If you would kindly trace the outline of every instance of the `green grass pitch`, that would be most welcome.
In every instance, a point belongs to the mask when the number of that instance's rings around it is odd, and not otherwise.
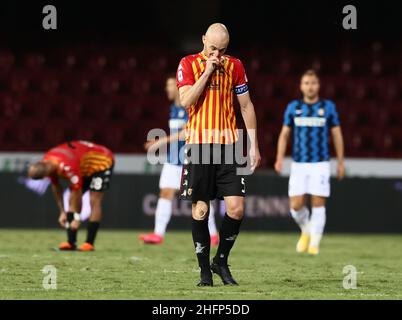
[[[238,287],[224,286],[215,274],[214,279],[215,286],[211,288],[201,288],[195,287],[199,276],[190,232],[168,232],[164,245],[158,246],[143,245],[137,239],[140,232],[101,230],[97,238],[97,252],[57,252],[51,249],[64,239],[64,232],[55,230],[0,230],[0,299],[243,299],[402,299],[402,256],[400,250],[402,235],[357,235],[329,234],[324,237],[320,255],[315,257],[296,254],[295,249],[298,233],[262,233],[242,232],[237,240],[230,262],[233,274],[239,283]],[[57,289],[45,290],[42,286],[43,276],[42,269],[46,264],[57,267]],[[357,289],[344,289],[342,285],[345,275],[342,271],[345,265],[354,265],[357,270]],[[82,230],[78,238],[82,240],[86,232]]]

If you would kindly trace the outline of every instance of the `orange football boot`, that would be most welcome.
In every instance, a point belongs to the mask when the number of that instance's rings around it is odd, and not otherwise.
[[[79,248],[78,250],[81,251],[94,251],[95,249],[95,248],[92,244],[85,242],[87,243],[82,244]]]
[[[146,244],[162,244],[163,242],[163,237],[154,233],[148,233],[150,234],[142,235],[138,238]]]
[[[76,246],[73,245],[68,242],[62,242],[61,244],[60,242],[59,249],[61,251],[72,251],[76,250]]]

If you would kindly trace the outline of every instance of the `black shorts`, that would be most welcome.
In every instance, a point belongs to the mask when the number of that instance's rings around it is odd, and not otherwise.
[[[111,167],[105,170],[97,172],[92,175],[88,177],[85,177],[83,181],[83,192],[87,191],[88,190],[98,192],[103,192],[109,189],[110,185],[110,181],[113,173],[113,170],[114,166],[112,165]]]
[[[185,146],[185,157],[182,172],[180,198],[184,200],[190,200],[193,202],[200,201],[209,201],[217,198],[222,199],[227,196],[245,196],[245,177],[239,174],[237,169],[242,166],[236,162],[234,154],[234,145],[206,144],[200,145],[194,144],[190,144]],[[193,153],[198,151],[198,154]]]

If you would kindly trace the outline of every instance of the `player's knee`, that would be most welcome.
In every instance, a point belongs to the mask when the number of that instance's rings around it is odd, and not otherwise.
[[[325,206],[326,200],[324,197],[312,197],[311,201],[312,207],[320,207]]]
[[[195,220],[205,220],[208,214],[208,206],[207,204],[203,202],[199,202],[193,209],[192,215]]]
[[[160,189],[159,197],[163,199],[173,200],[175,192],[171,189],[163,188],[164,189]]]
[[[241,220],[243,218],[244,214],[244,204],[242,203],[235,203],[227,206],[227,213],[229,216],[230,217],[237,220]]]
[[[298,204],[291,205],[291,209],[296,210],[294,211],[299,211],[303,208],[303,204],[301,203],[296,203]]]
[[[296,211],[298,211],[302,209],[304,205],[304,201],[301,199],[291,199],[290,204],[291,209],[292,209]]]

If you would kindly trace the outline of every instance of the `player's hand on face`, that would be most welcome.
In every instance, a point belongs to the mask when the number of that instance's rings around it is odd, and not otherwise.
[[[206,67],[205,72],[207,75],[211,75],[215,70],[216,68],[220,66],[221,62],[219,58],[213,55],[209,57],[206,62]]]
[[[337,170],[337,174],[338,180],[342,180],[345,176],[345,166],[343,162],[339,162],[341,163],[338,163]]]
[[[65,225],[67,220],[67,216],[65,212],[61,212],[58,220],[59,223],[62,228],[65,228]]]
[[[283,162],[280,160],[276,160],[275,165],[274,163],[274,168],[277,173],[281,173],[283,169]]]
[[[252,147],[250,150],[250,169],[252,172],[260,165],[261,159],[260,153],[258,147]]]
[[[73,230],[78,230],[78,229],[80,225],[80,221],[76,220],[73,220],[70,225],[70,228]]]

